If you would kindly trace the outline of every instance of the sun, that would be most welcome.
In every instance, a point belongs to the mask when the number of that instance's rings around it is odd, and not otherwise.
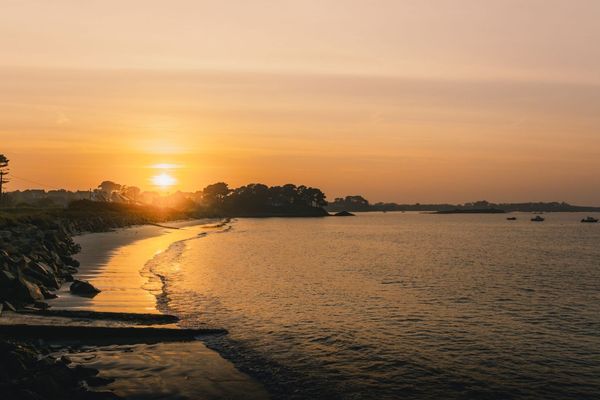
[[[153,184],[162,188],[167,188],[174,185],[176,183],[176,179],[167,173],[163,172],[159,174],[152,177],[152,180]]]

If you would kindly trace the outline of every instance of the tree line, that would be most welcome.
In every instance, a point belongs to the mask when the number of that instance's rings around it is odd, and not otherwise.
[[[327,205],[326,196],[320,189],[301,185],[288,184],[281,186],[269,186],[258,183],[254,183],[231,189],[227,183],[219,182],[210,185],[203,189],[200,205],[204,209],[231,215],[240,214],[288,214],[313,212]]]
[[[447,203],[437,204],[426,204],[420,203],[408,204],[386,203],[381,202],[375,203],[371,203],[366,199],[359,195],[342,197],[337,198],[326,206],[327,210],[333,212],[344,211],[369,211],[373,212],[392,211],[413,211],[417,212],[448,211],[491,210],[502,210],[506,212],[600,212],[600,207],[588,206],[580,206],[574,205],[564,202],[536,202],[514,203],[494,203],[483,200],[461,204],[451,204]]]
[[[142,191],[136,186],[125,185],[105,179],[95,189],[73,192],[62,190],[50,190],[32,189],[10,192],[5,200],[7,205],[19,208],[28,207],[41,208],[64,207],[74,203],[80,203],[89,209],[94,208],[93,204],[110,203],[160,207],[194,213],[206,216],[319,216],[328,214],[323,208],[327,205],[326,196],[320,189],[303,185],[287,184],[280,186],[269,186],[259,183],[253,183],[232,189],[226,182],[220,182],[209,185],[201,190],[193,192],[177,192],[166,194],[150,191]]]

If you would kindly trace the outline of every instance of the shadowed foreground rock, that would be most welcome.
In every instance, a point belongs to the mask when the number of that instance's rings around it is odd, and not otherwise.
[[[8,400],[43,400],[68,399],[72,400],[113,399],[120,398],[111,392],[90,392],[85,385],[93,386],[110,382],[97,377],[98,370],[91,368],[86,368],[79,365],[70,367],[70,360],[66,357],[57,358],[49,355],[49,348],[8,340],[1,340],[0,345],[0,398]]]

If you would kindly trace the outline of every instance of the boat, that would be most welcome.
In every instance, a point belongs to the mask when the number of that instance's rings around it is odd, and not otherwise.
[[[590,216],[589,216],[586,218],[581,220],[582,223],[597,223],[599,220]]]
[[[534,222],[541,222],[545,221],[545,218],[542,217],[538,215],[534,218],[531,218],[531,221]]]
[[[515,217],[507,217],[506,219],[510,221],[513,221],[518,219]]]

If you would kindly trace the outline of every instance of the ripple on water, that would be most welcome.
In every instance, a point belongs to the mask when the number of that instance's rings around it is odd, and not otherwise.
[[[499,215],[444,215],[388,214],[360,214],[352,219],[247,219],[236,221],[226,233],[207,236],[175,246],[154,262],[153,271],[164,277],[166,285],[165,307],[182,317],[184,326],[214,325],[228,328],[230,336],[206,340],[208,344],[236,363],[238,367],[263,381],[276,398],[414,399],[465,398],[595,398],[600,391],[600,249],[600,230],[585,229],[569,214],[552,214],[552,219],[561,223],[533,226],[524,220],[510,225]]]

